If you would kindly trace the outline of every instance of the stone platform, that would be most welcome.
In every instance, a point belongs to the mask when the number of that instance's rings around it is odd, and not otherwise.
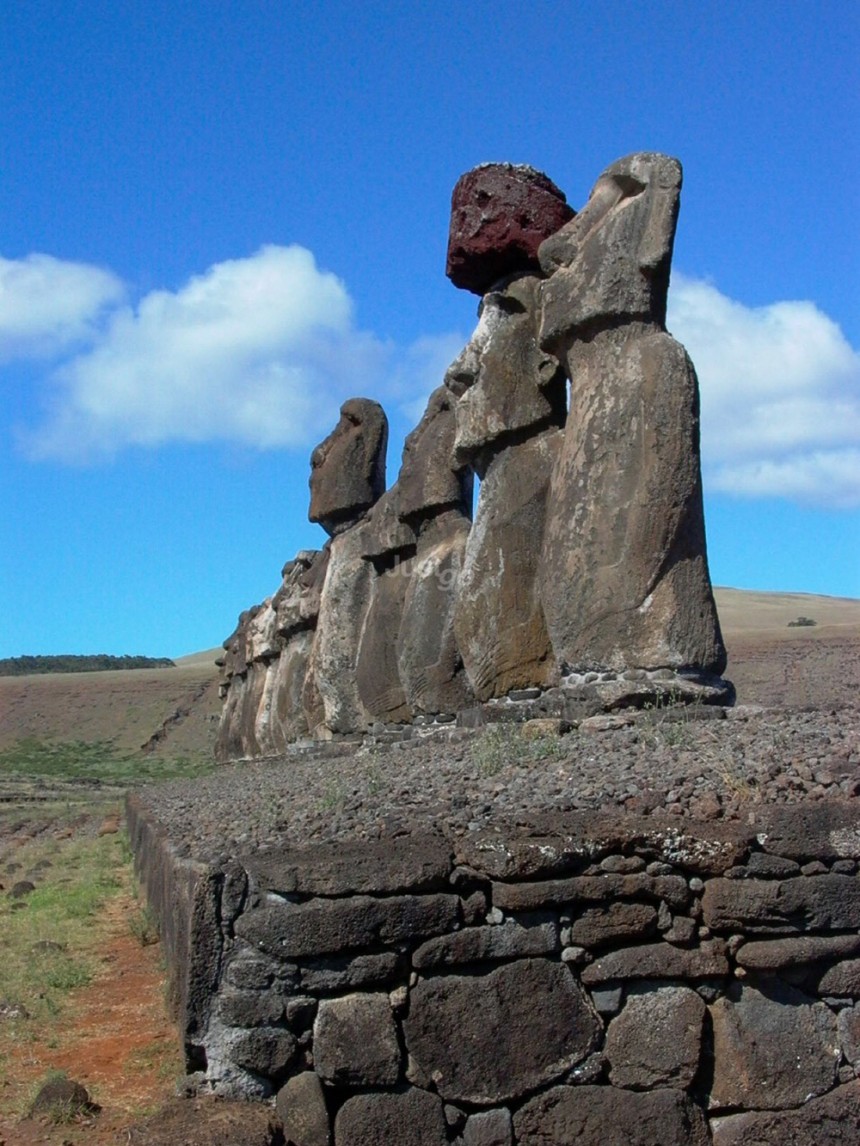
[[[483,1146],[539,1146],[551,1142],[635,1144],[852,1143],[860,1139],[860,901],[860,831],[853,799],[751,809],[744,822],[702,822],[586,812],[534,815],[528,821],[455,835],[424,821],[389,838],[258,849],[206,861],[168,833],[146,792],[129,797],[128,817],[139,874],[161,922],[189,1069],[200,1089],[276,1103],[294,1146]]]

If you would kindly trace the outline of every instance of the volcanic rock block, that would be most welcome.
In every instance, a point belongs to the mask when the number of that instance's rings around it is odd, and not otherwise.
[[[396,943],[451,931],[458,921],[458,898],[452,895],[435,894],[426,896],[391,896],[380,898],[357,896],[344,900],[317,899],[304,904],[275,904],[246,911],[236,924],[236,933],[258,950],[281,960],[317,956],[329,953],[338,954],[383,943]]]
[[[665,1089],[639,1094],[611,1087],[585,1085],[576,1087],[558,1086],[529,1101],[513,1116],[517,1146],[554,1146],[561,1143],[575,1143],[579,1146],[682,1146],[706,1146],[710,1140],[703,1113],[693,1102],[679,1091]]]
[[[680,165],[670,158],[645,152],[616,162],[600,177],[583,212],[540,247],[541,266],[549,277],[542,290],[541,346],[564,360],[571,381],[570,414],[561,451],[552,477],[542,559],[541,596],[556,658],[574,670],[673,669],[720,673],[726,662],[707,566],[700,471],[698,385],[689,357],[664,330],[666,295],[681,181]]]
[[[687,987],[664,986],[657,989],[631,995],[620,1014],[611,1022],[607,1034],[605,1052],[610,1064],[610,1079],[615,1086],[635,1089],[649,1089],[665,1086],[688,1090],[697,1073],[700,1057],[705,1004],[696,992]]]
[[[433,1079],[444,1100],[491,1106],[558,1078],[595,1049],[601,1025],[582,990],[564,965],[541,959],[527,959],[504,966],[482,977],[440,976],[421,981],[410,993],[410,1010],[404,1025],[407,1050],[418,1068]]]
[[[713,1024],[715,1070],[710,1099],[711,1107],[734,1107],[760,1109],[781,1109],[801,1104],[808,1098],[824,1092],[834,1085],[839,1055],[835,1015],[822,1003],[818,1003],[777,980],[770,980],[759,989],[749,985],[733,985],[727,996],[719,999],[710,1007]]]
[[[338,1146],[447,1146],[448,1142],[442,1102],[437,1096],[414,1088],[402,1094],[364,1094],[349,1099],[338,1112],[335,1122],[335,1141]]]
[[[334,430],[312,453],[310,485],[311,498],[309,520],[319,523],[332,537],[354,524],[375,502],[385,490],[385,455],[388,433],[387,419],[381,405],[369,399],[353,398],[344,403],[340,412],[340,420]]]
[[[742,1113],[714,1121],[713,1146],[773,1146],[778,1143],[787,1146],[841,1146],[860,1141],[860,1081],[838,1087],[822,1097],[808,1101],[798,1109],[776,1113]]]
[[[275,1108],[283,1124],[285,1140],[300,1146],[330,1146],[330,1129],[323,1091],[318,1075],[313,1071],[306,1071],[290,1078],[276,1096]]]
[[[446,273],[455,285],[482,295],[499,279],[514,272],[536,267],[537,250],[541,242],[571,219],[574,213],[567,203],[564,193],[543,174],[528,166],[503,163],[490,163],[480,165],[461,176],[453,190]]]
[[[400,1050],[388,995],[368,993],[321,1001],[314,1026],[314,1058],[316,1071],[324,1081],[332,1085],[355,1087],[392,1086],[397,1083],[400,1072]]]

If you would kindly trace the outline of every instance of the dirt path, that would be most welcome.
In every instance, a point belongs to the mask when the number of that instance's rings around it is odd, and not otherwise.
[[[124,893],[105,906],[110,936],[98,953],[99,970],[89,985],[73,992],[55,1028],[36,1031],[34,1040],[8,1046],[2,1097],[3,1105],[31,1093],[49,1071],[61,1071],[84,1085],[103,1110],[96,1116],[56,1125],[45,1119],[16,1121],[0,1119],[0,1146],[32,1146],[36,1143],[58,1146],[85,1143],[95,1146],[127,1142],[126,1127],[167,1100],[175,1091],[176,1082],[182,1071],[176,1028],[167,1017],[164,1001],[164,976],[159,945],[144,946],[130,933],[129,920],[139,906],[132,896]]]

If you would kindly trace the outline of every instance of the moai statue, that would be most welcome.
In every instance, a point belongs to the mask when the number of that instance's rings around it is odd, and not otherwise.
[[[282,584],[272,601],[276,616],[276,630],[281,642],[281,652],[273,668],[273,678],[267,694],[270,698],[269,735],[272,751],[283,752],[289,744],[306,735],[309,730],[303,704],[305,680],[319,613],[321,593],[328,565],[329,551],[325,550],[300,551],[282,570]]]
[[[220,669],[220,697],[224,700],[215,747],[216,759],[223,762],[252,754],[247,736],[246,703],[249,710],[257,708],[251,697],[252,690],[248,685],[248,662],[247,649],[248,627],[261,606],[256,606],[241,613],[235,631],[223,642],[224,654],[217,662]]]
[[[720,674],[726,661],[707,565],[700,472],[698,387],[695,372],[685,350],[665,330],[666,300],[682,170],[676,159],[642,152],[615,162],[600,176],[583,211],[540,245],[539,258],[543,273],[541,347],[563,361],[571,384],[570,409],[563,444],[553,471],[542,555],[541,597],[555,655],[569,674],[605,670],[634,680],[650,673],[666,677],[679,672],[679,683],[700,674]]]
[[[453,714],[474,701],[454,638],[453,623],[456,595],[471,518],[472,472],[456,464],[453,454],[455,424],[453,396],[443,384],[433,392],[420,422],[406,439],[396,488],[399,519],[412,530],[416,538],[413,565],[406,590],[396,646],[399,675],[407,701],[414,714]]]
[[[448,370],[445,383],[456,397],[455,460],[474,469],[481,481],[474,524],[468,540],[455,609],[455,635],[472,687],[480,701],[504,695],[511,690],[554,683],[556,667],[538,592],[538,578],[548,486],[566,415],[566,381],[557,359],[539,348],[540,301],[537,253],[541,242],[574,216],[562,193],[547,177],[529,167],[487,163],[461,176],[453,192],[447,271],[455,285],[483,294],[477,327],[470,342]]]
[[[312,453],[310,520],[320,523],[330,536],[328,564],[320,595],[318,620],[303,690],[303,705],[309,731],[318,738],[327,738],[336,733],[350,733],[365,729],[370,717],[360,698],[355,675],[360,635],[369,600],[373,570],[362,557],[362,532],[355,529],[384,491],[387,420],[381,405],[369,399],[352,399],[343,404],[338,426]]]
[[[451,390],[462,393],[456,407],[455,456],[458,462],[471,465],[481,480],[474,525],[468,539],[455,610],[455,634],[472,688],[480,701],[502,696],[514,689],[550,685],[556,678],[556,667],[538,590],[546,502],[553,465],[560,449],[566,410],[566,381],[557,361],[537,347],[539,279],[526,274],[489,292],[483,299],[479,324],[471,341],[445,377]]]
[[[373,718],[384,723],[410,722],[413,713],[400,677],[396,643],[402,619],[407,592],[414,567],[417,542],[416,533],[399,517],[399,488],[396,482],[379,500],[362,526],[362,557],[373,569],[370,599],[361,636],[356,671],[356,677],[360,699]]]

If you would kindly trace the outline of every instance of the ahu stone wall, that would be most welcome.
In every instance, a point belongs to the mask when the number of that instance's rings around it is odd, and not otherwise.
[[[129,820],[143,880],[162,919],[172,921],[169,948],[188,1062],[200,1086],[218,1093],[275,1102],[292,1146],[536,1146],[572,1142],[596,1146],[687,1146],[789,1143],[828,1146],[860,1140],[860,849],[855,813],[846,803],[757,809],[746,824],[678,823],[588,813],[547,816],[507,830],[478,830],[453,839],[429,831],[372,842],[352,841],[257,853],[202,866],[163,836],[140,797],[130,798]]]

